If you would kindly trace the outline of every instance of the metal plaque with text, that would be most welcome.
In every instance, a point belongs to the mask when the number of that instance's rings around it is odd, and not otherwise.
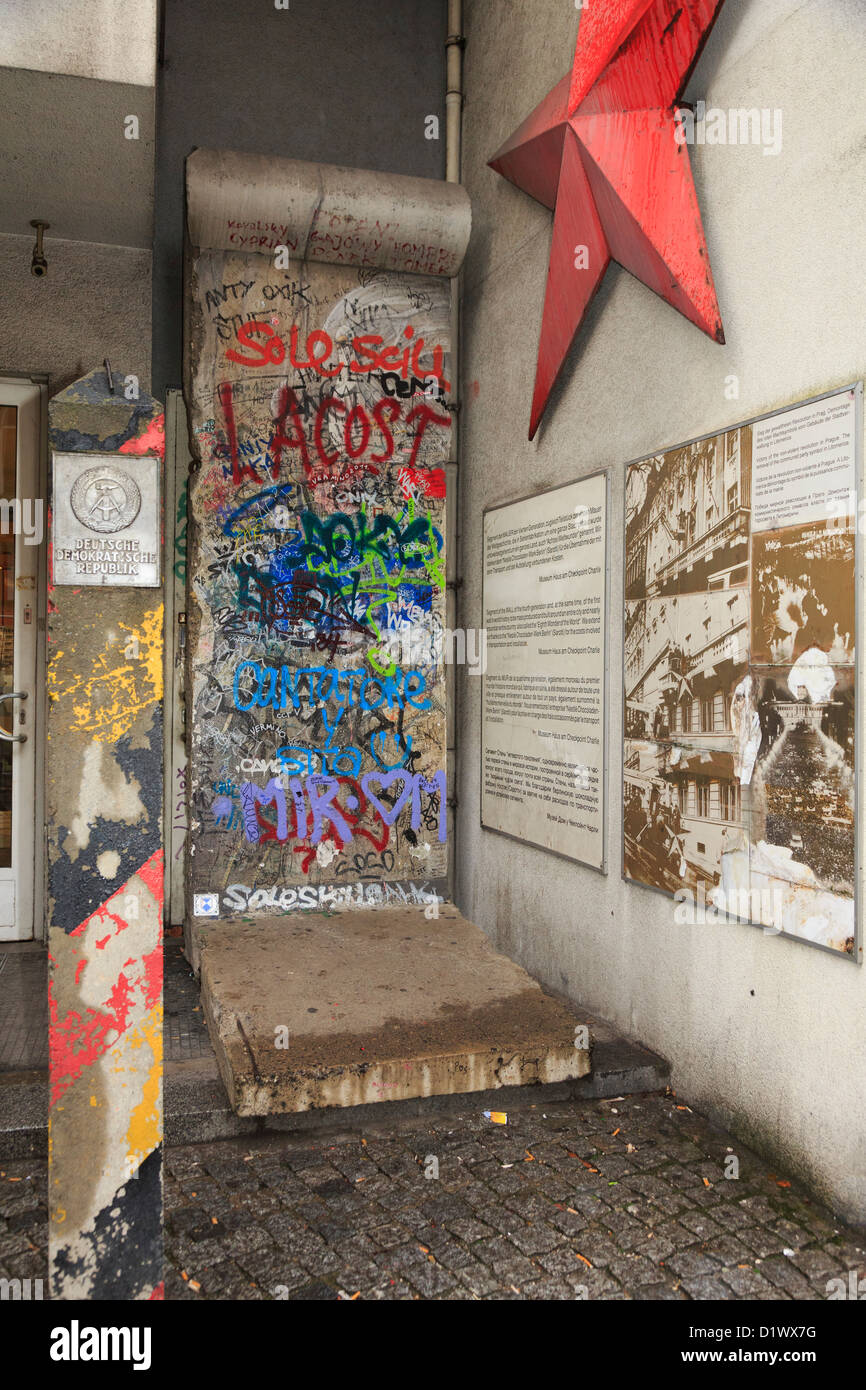
[[[130,456],[113,454],[55,453],[53,457],[53,580],[57,585],[151,587],[160,586],[160,529],[159,458],[154,455]]]

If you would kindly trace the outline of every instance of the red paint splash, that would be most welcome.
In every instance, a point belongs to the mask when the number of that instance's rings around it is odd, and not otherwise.
[[[53,1106],[86,1069],[102,1056],[126,1029],[131,1003],[131,986],[125,975],[120,973],[102,1010],[89,1008],[85,1017],[75,1010],[70,1010],[62,1020],[58,1018],[57,1004],[53,992],[53,981],[49,981],[49,1008],[50,1014],[49,1041],[51,1092],[49,1104]]]
[[[163,985],[163,948],[161,942],[153,952],[149,953],[142,958],[145,976],[145,1006],[149,1011],[159,1002]]]
[[[49,1042],[51,1091],[50,1104],[54,1105],[83,1072],[108,1051],[129,1026],[131,1010],[140,998],[146,1010],[152,1009],[159,999],[162,985],[162,941],[156,949],[138,960],[134,955],[126,958],[106,998],[98,1008],[88,1007],[84,1014],[73,1008],[60,1019],[53,978],[49,980]],[[114,939],[131,925],[117,910],[136,877],[143,883],[162,911],[164,851],[158,850],[99,908],[69,934],[74,938],[82,938],[95,918],[115,924]],[[75,980],[77,984],[88,961],[84,957],[76,963]],[[111,932],[95,944],[102,950],[112,938]],[[126,973],[138,967],[139,978],[132,981]]]
[[[164,414],[160,413],[149,421],[144,430],[140,435],[127,441],[119,447],[118,452],[137,456],[154,453],[164,458],[165,446],[165,423]]]
[[[422,492],[425,496],[436,498],[444,498],[446,494],[446,476],[443,468],[424,469],[405,466],[399,469],[398,478],[404,496],[408,496],[411,489]]]

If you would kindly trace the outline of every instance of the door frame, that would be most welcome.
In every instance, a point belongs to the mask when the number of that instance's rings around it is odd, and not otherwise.
[[[45,736],[47,705],[46,675],[47,555],[49,513],[47,497],[47,429],[48,376],[29,373],[0,372],[0,404],[17,406],[20,426],[34,431],[36,455],[33,482],[33,497],[42,501],[42,538],[34,550],[35,590],[18,589],[18,553],[16,557],[15,624],[20,628],[19,617],[26,603],[31,602],[33,615],[32,655],[25,658],[29,669],[22,675],[20,642],[16,642],[14,660],[14,688],[29,688],[26,729],[32,750],[32,788],[13,787],[13,866],[21,856],[20,839],[16,847],[16,830],[20,833],[23,816],[32,816],[32,864],[28,873],[24,865],[16,877],[16,922],[22,907],[26,918],[23,935],[16,929],[0,929],[0,940],[42,940],[45,936],[45,885],[46,861],[45,800]],[[21,452],[19,432],[18,457],[16,461],[16,496]]]

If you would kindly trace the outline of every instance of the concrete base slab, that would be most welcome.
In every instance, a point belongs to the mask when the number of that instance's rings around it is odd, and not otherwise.
[[[202,1003],[221,1075],[234,1110],[240,1116],[258,1116],[558,1082],[586,1076],[590,1070],[590,1048],[575,1046],[575,1027],[584,1022],[573,1009],[546,994],[521,967],[495,951],[483,932],[446,904],[435,921],[426,919],[423,908],[387,908],[361,912],[305,913],[269,922],[222,919],[200,930]]]

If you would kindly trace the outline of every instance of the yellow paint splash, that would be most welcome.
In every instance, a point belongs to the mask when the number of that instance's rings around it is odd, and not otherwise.
[[[64,676],[62,666],[75,658],[75,652],[57,651],[52,657],[47,674],[48,693],[51,700],[71,704],[73,714],[68,727],[89,733],[99,742],[115,743],[129,732],[140,715],[163,698],[163,608],[161,604],[147,612],[140,627],[119,623],[120,634],[108,641],[102,652],[93,659],[90,671],[77,671],[69,677]],[[138,650],[138,656],[125,655],[131,648]]]
[[[161,1141],[160,1083],[162,1074],[163,1007],[159,1004],[147,1014],[130,1038],[130,1046],[134,1049],[144,1044],[150,1047],[153,1059],[149,1072],[143,1083],[140,1102],[132,1112],[126,1138],[128,1149],[128,1160],[134,1171]]]

